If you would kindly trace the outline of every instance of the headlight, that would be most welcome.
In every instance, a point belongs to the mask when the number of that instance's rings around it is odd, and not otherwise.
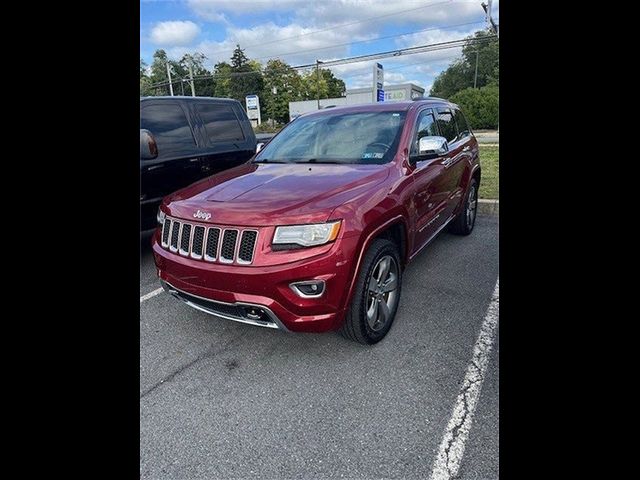
[[[157,217],[157,221],[160,226],[164,225],[166,215],[165,214],[162,210],[158,209]]]
[[[337,221],[328,223],[288,226],[280,226],[276,228],[273,241],[273,244],[297,244],[305,247],[322,245],[336,238],[340,229],[341,221]]]

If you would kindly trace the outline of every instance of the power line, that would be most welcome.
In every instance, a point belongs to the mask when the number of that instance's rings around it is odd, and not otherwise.
[[[262,42],[259,44],[255,44],[243,47],[246,49],[284,41],[324,32],[344,27],[379,19],[397,15],[430,7],[448,3],[450,3],[454,0],[446,0],[432,3],[415,8],[395,12],[374,17],[371,17],[364,19],[337,25],[297,35],[270,41]],[[210,53],[210,55],[215,55],[219,53],[229,53],[231,50],[226,49]]]
[[[254,60],[259,60],[267,58],[271,58],[290,55],[298,55],[304,53],[330,49],[338,47],[372,42],[380,40],[398,37],[435,30],[442,30],[482,23],[486,23],[482,19],[481,21],[469,22],[453,25],[441,27],[432,27],[415,31],[391,35],[378,37],[370,39],[349,42],[311,49],[295,51],[291,52],[274,54],[266,56],[258,57],[254,58]]]
[[[496,35],[488,35],[483,37],[476,37],[468,39],[463,39],[398,49],[389,51],[351,57],[340,59],[319,62],[324,68],[328,67],[379,59],[404,55],[409,55],[462,47],[466,45],[476,45],[496,38]],[[251,71],[249,72],[232,72],[221,74],[199,75],[193,77],[199,80],[210,79],[248,75],[262,74],[262,71]],[[290,67],[296,70],[302,70],[316,67],[316,63]],[[150,85],[153,89],[169,85],[169,82],[165,81]]]
[[[409,47],[372,54],[368,54],[341,59],[320,62],[326,67],[351,63],[356,63],[362,61],[379,59],[394,56],[406,55],[418,53],[423,53],[445,49],[462,47],[466,45],[480,43],[497,37],[495,35],[489,35],[482,37],[476,37],[468,39],[462,39],[425,45],[419,46]],[[316,65],[315,63],[291,67],[295,69],[305,69]]]

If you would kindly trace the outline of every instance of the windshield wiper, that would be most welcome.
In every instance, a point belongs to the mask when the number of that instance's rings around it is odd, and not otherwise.
[[[302,163],[302,164],[307,163],[328,164],[342,164],[346,162],[333,161],[331,160],[319,160],[315,158],[310,158],[312,159],[298,161],[294,162],[299,164]]]
[[[252,163],[290,163],[285,161],[266,159],[262,159],[258,160],[254,160]]]

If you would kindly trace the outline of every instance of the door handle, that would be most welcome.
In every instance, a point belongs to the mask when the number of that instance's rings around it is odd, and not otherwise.
[[[453,160],[451,157],[449,157],[441,162],[442,165],[446,167],[450,166]]]

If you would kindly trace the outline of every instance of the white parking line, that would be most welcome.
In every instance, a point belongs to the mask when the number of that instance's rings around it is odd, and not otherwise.
[[[430,480],[448,480],[457,476],[471,427],[475,410],[485,376],[486,369],[498,326],[499,312],[499,279],[498,279],[477,340],[475,345],[471,362],[468,367],[450,419],[441,442],[438,453],[433,465]]]
[[[161,287],[140,297],[140,303],[141,303],[163,292],[165,290]]]

